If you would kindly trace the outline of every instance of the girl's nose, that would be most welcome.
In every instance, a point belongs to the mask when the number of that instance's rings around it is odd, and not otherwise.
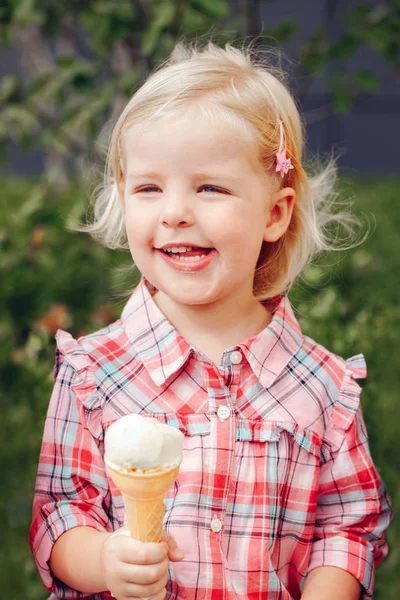
[[[170,196],[164,195],[160,218],[163,225],[171,227],[185,226],[189,226],[193,224],[193,213],[190,206],[188,196],[175,194],[168,195]]]

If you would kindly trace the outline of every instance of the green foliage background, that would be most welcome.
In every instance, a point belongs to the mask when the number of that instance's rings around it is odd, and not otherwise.
[[[54,333],[59,326],[77,336],[98,329],[119,316],[128,290],[134,288],[139,276],[131,270],[129,254],[105,250],[87,236],[68,229],[84,216],[87,204],[81,177],[88,164],[102,154],[95,142],[104,123],[116,115],[141,80],[171,51],[177,39],[210,36],[220,42],[256,38],[259,46],[282,46],[303,28],[287,14],[275,27],[262,27],[254,12],[259,0],[242,0],[235,4],[226,0],[67,0],[6,0],[0,6],[0,45],[17,48],[23,59],[20,73],[4,76],[0,83],[0,158],[6,156],[10,141],[25,149],[42,149],[45,160],[45,171],[33,181],[3,173],[0,194],[0,436],[0,516],[2,523],[0,574],[0,596],[12,600],[42,600],[46,597],[27,544],[34,481],[44,421],[53,381]],[[399,330],[400,252],[398,203],[400,180],[354,179],[342,183],[343,195],[356,197],[356,212],[375,216],[376,228],[364,244],[345,254],[333,253],[306,270],[305,277],[290,294],[304,332],[344,357],[364,352],[370,371],[362,399],[373,455],[398,511],[400,487],[398,482],[400,409],[397,400],[397,338]],[[400,0],[364,1],[344,8],[342,16],[343,33],[333,40],[331,26],[338,3],[325,0],[315,29],[301,41],[292,74],[300,104],[316,78],[323,77],[328,91],[328,103],[307,117],[310,124],[331,114],[343,115],[372,95],[377,95],[400,74]],[[397,520],[387,534],[392,552],[377,573],[376,600],[400,599],[400,534]],[[366,49],[375,52],[389,67],[383,78],[368,66],[362,70],[351,68],[349,59]]]
[[[54,332],[57,327],[66,328],[76,336],[96,329],[119,316],[128,291],[136,285],[138,275],[128,269],[131,255],[103,249],[87,235],[68,230],[86,213],[86,198],[79,188],[46,199],[41,192],[41,183],[3,176],[0,194],[0,259],[2,284],[0,288],[0,392],[2,415],[0,422],[0,477],[2,482],[0,494],[0,516],[2,523],[2,557],[0,569],[1,597],[19,600],[43,600],[47,598],[37,574],[27,543],[27,535],[38,455],[47,406],[52,387],[52,369],[54,361]],[[399,507],[400,491],[397,469],[400,460],[399,435],[400,409],[398,401],[398,333],[400,329],[400,309],[398,299],[400,287],[400,258],[398,233],[400,225],[400,214],[397,208],[400,180],[353,179],[342,184],[343,195],[355,197],[355,213],[368,215],[374,230],[364,244],[346,253],[332,253],[306,270],[306,280],[299,283],[290,295],[304,332],[346,358],[361,351],[366,355],[369,371],[362,399],[374,459],[389,488],[395,507]],[[396,600],[400,597],[399,570],[399,525],[396,521],[389,530],[390,554],[377,573],[376,600]]]

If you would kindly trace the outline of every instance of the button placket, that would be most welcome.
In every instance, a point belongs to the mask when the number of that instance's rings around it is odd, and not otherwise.
[[[212,542],[219,550],[220,538],[224,523],[221,519],[225,513],[227,505],[229,491],[231,484],[231,477],[235,446],[236,418],[231,402],[230,387],[227,386],[224,378],[225,385],[215,388],[207,387],[209,402],[209,410],[211,415],[210,424],[210,436],[207,441],[210,448],[210,454],[214,461],[210,462],[209,471],[213,477],[219,476],[221,485],[215,498],[213,509],[218,509],[219,513],[210,510],[208,524]],[[233,370],[229,365],[229,356],[227,352],[224,357],[223,363],[228,374],[232,376]]]

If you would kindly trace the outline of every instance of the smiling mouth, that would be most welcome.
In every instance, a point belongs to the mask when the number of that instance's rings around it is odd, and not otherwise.
[[[163,260],[169,267],[178,272],[185,273],[196,273],[204,270],[211,264],[216,254],[215,248],[197,248],[191,247],[189,251],[184,250],[180,252],[173,252],[170,250],[157,249]]]

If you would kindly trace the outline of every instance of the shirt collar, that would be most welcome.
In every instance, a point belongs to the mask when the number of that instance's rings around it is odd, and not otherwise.
[[[121,320],[127,336],[152,379],[158,386],[162,385],[185,364],[194,348],[190,346],[160,310],[152,297],[155,289],[150,282],[143,278],[140,282],[122,312]]]
[[[272,314],[272,320],[268,326],[255,336],[240,345],[254,373],[263,387],[268,388],[272,385],[301,347],[303,343],[303,337],[300,326],[294,315],[291,304],[287,296],[278,296],[264,303]]]
[[[152,297],[155,287],[143,277],[122,312],[121,321],[128,338],[155,384],[161,386],[185,365],[192,353],[196,351],[179,333],[160,310]],[[294,315],[289,299],[285,296],[278,296],[265,303],[272,314],[272,320],[268,326],[255,336],[238,345],[247,359],[254,373],[264,388],[270,387],[302,345],[303,339],[301,329]]]

